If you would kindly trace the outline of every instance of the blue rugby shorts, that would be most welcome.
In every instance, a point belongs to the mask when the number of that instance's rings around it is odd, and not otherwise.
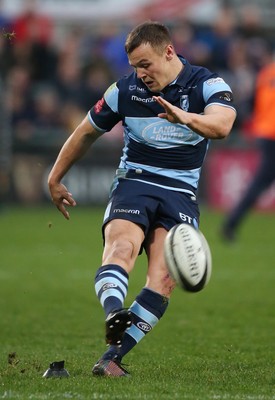
[[[148,232],[158,226],[162,226],[168,231],[175,225],[181,223],[188,223],[198,228],[199,224],[199,217],[200,213],[197,201],[195,197],[188,193],[166,189],[158,186],[146,183],[133,179],[127,179],[121,178],[112,193],[104,215],[103,226],[103,232],[105,224],[114,219],[124,219],[140,225],[143,229],[146,237]]]

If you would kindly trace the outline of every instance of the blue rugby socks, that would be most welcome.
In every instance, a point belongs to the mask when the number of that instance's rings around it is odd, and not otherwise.
[[[104,359],[112,359],[116,358],[120,361],[148,332],[150,332],[164,314],[169,303],[169,299],[147,288],[143,288],[129,309],[132,313],[133,319],[133,323],[130,328],[126,330],[123,338],[121,347],[111,346],[103,356]]]
[[[128,286],[128,275],[126,271],[118,265],[112,264],[101,266],[98,270],[95,277],[95,290],[98,298],[100,302],[104,309],[106,316],[111,312],[123,308],[125,298],[127,294]]]

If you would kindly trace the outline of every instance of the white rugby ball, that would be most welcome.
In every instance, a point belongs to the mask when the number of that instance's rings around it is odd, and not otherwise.
[[[212,268],[212,259],[210,249],[206,239],[200,230],[195,229],[192,225],[182,223],[173,227],[167,234],[164,244],[164,254],[168,270],[171,276],[182,289],[191,292],[197,292],[203,289],[207,284],[211,276]]]

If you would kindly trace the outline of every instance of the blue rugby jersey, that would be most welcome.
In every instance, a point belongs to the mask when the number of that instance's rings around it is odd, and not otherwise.
[[[89,113],[90,122],[97,130],[103,133],[112,129],[121,120],[124,128],[124,146],[119,165],[119,171],[128,171],[126,178],[134,179],[173,190],[177,190],[194,193],[197,189],[202,165],[210,142],[183,124],[174,124],[156,116],[164,110],[152,97],[157,94],[150,91],[134,72],[110,86],[104,94],[103,98],[96,103]],[[193,113],[203,114],[206,107],[215,104],[233,108],[231,88],[218,75],[205,68],[191,65],[188,61],[181,57],[184,68],[175,81],[163,89],[159,95],[174,105]]]

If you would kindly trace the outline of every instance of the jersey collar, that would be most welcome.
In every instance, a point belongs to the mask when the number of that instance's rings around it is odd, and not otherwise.
[[[174,85],[178,85],[184,87],[187,83],[187,82],[190,78],[192,68],[190,64],[185,58],[180,55],[178,55],[179,59],[180,59],[184,66],[184,67],[180,73],[175,80],[171,82],[168,86]]]

